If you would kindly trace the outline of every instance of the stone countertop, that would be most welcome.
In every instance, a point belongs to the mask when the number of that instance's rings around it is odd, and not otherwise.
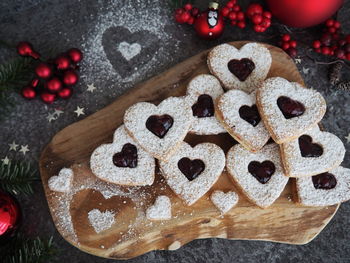
[[[83,50],[85,57],[81,67],[81,80],[75,88],[75,95],[69,100],[56,102],[49,107],[38,100],[26,101],[16,94],[12,96],[16,102],[16,106],[12,112],[0,125],[0,160],[6,156],[12,159],[24,159],[37,163],[42,149],[59,130],[103,108],[134,85],[166,70],[189,57],[223,42],[242,40],[258,41],[276,44],[280,34],[286,33],[287,28],[274,21],[272,27],[264,34],[255,33],[250,26],[243,30],[228,26],[223,36],[216,41],[204,41],[198,38],[190,26],[177,24],[173,21],[171,8],[162,1],[109,1],[79,0],[75,1],[41,0],[2,0],[0,4],[0,39],[13,43],[23,40],[31,41],[40,53],[49,54],[45,50],[53,49],[55,54],[62,52],[71,47],[77,47]],[[151,252],[126,262],[256,262],[260,261],[273,262],[349,262],[350,248],[350,201],[341,206],[337,214],[320,235],[307,245],[299,246],[257,241],[234,241],[219,239],[196,240],[175,251],[161,251]],[[345,138],[350,132],[350,93],[345,91],[335,91],[329,84],[327,78],[328,66],[317,63],[313,60],[326,62],[332,59],[310,51],[305,44],[320,35],[320,26],[308,29],[292,29],[293,35],[300,43],[299,54],[302,63],[297,64],[308,86],[318,90],[326,99],[329,108],[322,122],[327,130],[339,136],[345,144],[347,152],[343,165],[350,168],[350,145]],[[27,198],[19,197],[24,214],[24,230],[34,236],[54,236],[54,240],[61,252],[57,261],[62,262],[86,263],[112,262],[112,260],[98,258],[79,251],[64,240],[57,232],[51,219],[41,184],[37,183],[35,187],[35,194]],[[137,42],[142,47],[136,64],[127,64],[115,51],[118,43],[124,41],[132,43]],[[350,33],[350,1],[346,0],[344,5],[337,15],[346,33]],[[25,156],[19,152],[9,151],[8,144],[13,141],[21,145],[28,145],[30,150]],[[15,52],[0,48],[0,58],[2,62],[16,56]],[[64,110],[56,120],[49,122],[46,117],[56,109]],[[84,109],[85,115],[77,117],[74,112],[78,106]],[[87,91],[88,84],[93,84],[97,89],[92,93]],[[198,5],[204,9],[208,1],[197,1]],[[244,8],[252,1],[239,0]],[[349,73],[344,70],[343,77],[350,77]]]

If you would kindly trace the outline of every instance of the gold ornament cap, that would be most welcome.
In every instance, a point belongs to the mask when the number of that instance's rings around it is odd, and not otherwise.
[[[212,9],[218,9],[219,7],[219,3],[215,2],[210,2],[209,4],[209,8]]]

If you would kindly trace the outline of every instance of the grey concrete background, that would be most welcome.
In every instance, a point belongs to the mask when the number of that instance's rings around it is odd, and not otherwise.
[[[17,104],[13,111],[0,125],[0,160],[6,156],[12,159],[25,159],[36,164],[43,148],[50,140],[53,135],[66,126],[104,107],[135,84],[156,75],[195,54],[223,42],[237,40],[252,40],[276,44],[279,35],[286,32],[286,28],[274,21],[273,26],[265,34],[257,34],[249,27],[244,30],[228,27],[221,39],[213,41],[204,41],[196,37],[191,27],[178,25],[173,21],[171,8],[167,5],[169,1],[105,1],[81,0],[77,1],[39,0],[1,0],[0,5],[0,39],[13,43],[23,40],[31,41],[39,51],[53,48],[59,53],[71,47],[79,47],[85,52],[85,59],[81,67],[81,81],[75,88],[75,95],[69,101],[59,101],[48,107],[39,101],[26,101],[16,94],[12,96]],[[127,262],[312,262],[350,262],[350,202],[342,205],[333,220],[311,243],[301,246],[251,241],[233,241],[216,239],[196,240],[174,252],[163,251],[151,252]],[[293,34],[301,46],[298,51],[302,61],[298,66],[304,77],[307,85],[321,92],[327,100],[328,110],[323,122],[326,129],[338,135],[343,141],[348,151],[343,165],[350,167],[349,155],[350,145],[345,138],[350,132],[350,92],[336,91],[328,84],[327,77],[328,66],[316,63],[307,57],[308,54],[316,60],[326,62],[332,59],[311,52],[304,43],[308,43],[320,34],[320,26],[308,29],[292,29]],[[61,252],[56,262],[100,262],[113,262],[83,253],[63,240],[56,230],[51,220],[41,184],[35,184],[36,194],[27,198],[19,197],[24,211],[24,223],[23,228],[29,235],[54,236],[54,240]],[[144,50],[132,65],[127,65],[113,53],[119,41],[138,41]],[[346,1],[337,18],[342,22],[345,32],[350,33],[350,1]],[[24,156],[19,152],[9,151],[8,144],[13,141],[22,145],[28,144],[30,151]],[[0,48],[0,63],[16,56],[15,52]],[[47,117],[55,108],[65,111],[56,121],[48,122]],[[77,117],[74,111],[77,106],[83,107],[87,115]],[[86,92],[87,84],[93,84],[98,88],[94,93]],[[349,68],[343,71],[343,77],[350,79]],[[197,1],[198,6],[204,8],[208,1]],[[247,6],[250,1],[239,0],[243,6]],[[118,26],[125,28],[118,31]]]

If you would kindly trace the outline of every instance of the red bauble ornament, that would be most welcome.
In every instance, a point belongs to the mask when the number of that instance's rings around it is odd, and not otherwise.
[[[52,73],[52,71],[51,67],[47,64],[42,62],[42,63],[39,64],[35,69],[36,75],[41,78],[46,79],[50,77],[51,77]]]
[[[325,21],[326,19],[330,17],[340,8],[343,3],[343,0],[267,0],[270,10],[272,14],[285,24],[289,26],[296,27],[306,27],[313,26]]]
[[[12,196],[7,193],[0,191],[0,242],[5,241],[10,238],[18,227],[20,222],[21,216],[21,214],[19,206],[17,201]]]
[[[66,55],[62,55],[58,56],[55,60],[55,62],[57,69],[61,70],[65,70],[69,68],[71,63],[70,58]]]
[[[40,96],[42,100],[42,101],[48,104],[50,104],[54,102],[56,98],[56,95],[48,92],[43,92],[43,94],[42,92]]]
[[[58,96],[63,99],[67,99],[70,98],[73,92],[74,91],[70,88],[66,87],[64,88],[58,92]]]
[[[27,100],[34,99],[36,96],[36,92],[33,87],[28,86],[23,88],[22,87],[21,93],[24,98],[29,99]]]
[[[79,78],[77,73],[73,70],[69,70],[65,72],[64,72],[63,76],[62,80],[63,78],[63,83],[68,86],[70,86],[75,85],[78,81]]]
[[[19,55],[24,56],[30,56],[34,58],[34,59],[38,59],[40,56],[40,54],[35,51],[32,46],[29,42],[21,41],[23,42],[19,42],[17,46],[17,51]]]
[[[76,48],[71,48],[73,49],[70,49],[67,53],[71,60],[75,63],[76,63],[80,62],[83,58],[83,54],[80,50]]]
[[[57,77],[55,77],[53,78],[48,81],[47,80],[46,86],[48,90],[52,92],[56,92],[60,90],[62,88],[62,84],[61,80]]]
[[[222,14],[219,11],[218,7],[219,7],[218,3],[214,2],[209,3],[209,8],[207,11],[203,12],[196,18],[194,26],[196,31],[198,35],[199,36],[206,39],[215,39],[221,36],[223,32],[224,28],[224,22]]]

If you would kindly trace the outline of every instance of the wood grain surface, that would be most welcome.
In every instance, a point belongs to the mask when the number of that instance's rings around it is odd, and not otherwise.
[[[115,186],[102,182],[93,175],[89,167],[89,158],[94,149],[104,143],[111,143],[114,130],[122,124],[124,111],[134,103],[142,101],[157,103],[170,96],[184,95],[187,83],[199,73],[209,73],[206,62],[207,51],[204,51],[161,74],[137,86],[120,97],[110,105],[85,119],[67,127],[54,136],[42,153],[40,161],[40,170],[43,184],[53,220],[58,230],[66,240],[83,251],[102,257],[124,259],[135,257],[153,250],[174,250],[195,239],[215,237],[233,239],[263,240],[294,244],[304,244],[310,242],[327,224],[337,211],[339,205],[327,207],[303,207],[293,201],[293,188],[295,182],[291,179],[282,194],[272,206],[266,209],[262,209],[251,203],[238,190],[225,172],[208,193],[192,206],[186,206],[168,187],[158,172],[153,186],[132,188]],[[268,77],[278,76],[304,84],[293,60],[279,48],[266,45],[272,55],[273,61]],[[165,194],[171,198],[173,218],[169,221],[151,222],[144,217],[144,212],[154,201],[159,194]],[[240,198],[238,205],[222,217],[209,199],[210,192],[217,189],[238,191]],[[62,167],[72,167],[74,173],[73,194],[63,194],[50,191],[47,184],[49,178],[57,174]],[[102,212],[107,210],[115,212],[116,223],[109,229],[97,234],[92,227],[87,216],[88,212],[96,208]],[[202,142],[214,142],[223,148],[225,153],[235,142],[228,134],[212,136],[187,135],[186,141],[193,145]],[[123,194],[105,197],[98,189],[116,188]],[[68,218],[72,221],[73,231],[66,228]],[[233,46],[240,47],[247,42],[231,42]],[[68,216],[61,211],[68,209]],[[63,206],[69,204],[68,208]]]

